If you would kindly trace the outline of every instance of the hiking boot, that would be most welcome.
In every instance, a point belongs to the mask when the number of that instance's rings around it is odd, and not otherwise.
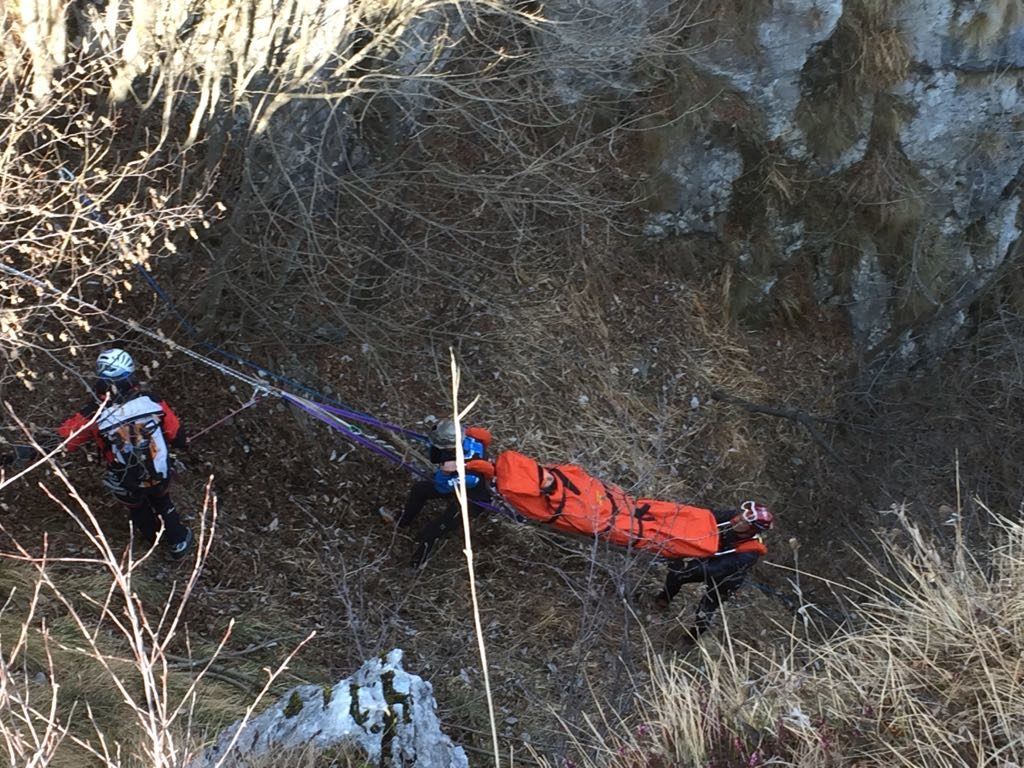
[[[414,569],[418,569],[425,565],[436,543],[434,540],[427,540],[419,543],[414,552],[409,566]]]
[[[191,548],[193,543],[193,535],[191,529],[186,528],[186,537],[176,544],[172,545],[170,550],[172,558],[177,560],[183,558]]]

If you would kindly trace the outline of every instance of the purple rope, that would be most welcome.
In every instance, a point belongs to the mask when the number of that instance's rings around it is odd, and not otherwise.
[[[408,429],[382,421],[370,416],[339,407],[323,403],[317,403],[318,407],[333,414],[374,427],[397,433],[424,443],[429,443],[430,438],[424,435]]]
[[[378,444],[373,440],[325,418],[299,400],[283,392],[282,396],[310,416],[321,421],[340,432],[353,442],[366,447],[378,455],[426,479],[431,477],[430,473],[415,465],[405,461],[395,453]],[[387,424],[371,417],[353,413],[344,409],[327,406],[322,402],[317,402],[315,407],[337,416],[346,416],[355,421],[373,425],[423,439],[427,438],[409,430]],[[469,502],[484,510],[508,517],[515,517],[509,511],[488,502],[480,502],[470,498]]]
[[[419,467],[406,461],[396,453],[383,447],[371,439],[325,418],[314,409],[307,406],[300,401],[282,393],[283,398],[305,412],[345,435],[348,439],[386,458],[404,468],[426,479],[430,475]],[[319,403],[317,407],[323,407]]]
[[[470,503],[480,508],[493,513],[507,517],[511,519],[515,519],[515,514],[509,510],[491,503],[469,499]]]

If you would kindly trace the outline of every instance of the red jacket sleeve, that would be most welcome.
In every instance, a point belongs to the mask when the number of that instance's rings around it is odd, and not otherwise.
[[[182,449],[186,446],[186,440],[185,433],[181,426],[179,418],[166,401],[160,400],[158,402],[163,412],[163,417],[162,428],[167,442],[175,448]]]
[[[62,439],[66,439],[89,423],[89,419],[79,412],[67,419],[58,429],[58,433]],[[80,432],[66,444],[67,451],[73,451],[90,442],[98,439],[98,430],[94,424]]]
[[[494,477],[495,471],[494,466],[490,461],[483,459],[473,459],[465,463],[467,473],[473,473],[488,481]]]

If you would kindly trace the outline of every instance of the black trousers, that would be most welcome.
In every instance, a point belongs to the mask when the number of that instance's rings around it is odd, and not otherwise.
[[[414,483],[408,493],[402,514],[398,521],[400,528],[412,525],[426,504],[431,500],[442,499],[446,501],[445,509],[438,517],[421,528],[414,538],[420,545],[414,558],[414,564],[421,562],[433,547],[436,542],[460,526],[461,510],[456,493],[439,493],[432,481],[422,480]],[[487,502],[491,499],[490,488],[486,482],[482,481],[468,491],[470,516],[477,517],[484,511],[478,506],[471,501]]]
[[[153,544],[161,527],[165,528],[162,542],[171,548],[188,537],[188,530],[182,522],[169,493],[170,480],[168,479],[155,486],[133,489],[107,484],[115,498],[128,508],[132,525],[146,543]]]
[[[715,614],[723,602],[729,599],[744,583],[751,569],[759,558],[755,553],[731,553],[718,558],[702,559],[695,558],[670,561],[662,597],[667,601],[671,600],[686,583],[705,583],[705,592],[697,606],[695,620],[696,633],[702,633],[709,628]]]

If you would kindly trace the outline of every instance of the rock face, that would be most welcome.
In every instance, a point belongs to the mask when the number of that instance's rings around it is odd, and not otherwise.
[[[650,237],[714,236],[728,245],[747,305],[761,303],[791,286],[795,260],[819,301],[846,308],[851,330],[864,351],[893,351],[909,365],[942,349],[957,333],[975,296],[995,279],[1021,236],[1020,195],[1024,172],[1024,22],[1019,3],[990,0],[779,0],[744,4],[688,19],[689,55],[676,64],[689,70],[670,87],[679,120],[661,126],[648,163],[658,192],[644,232]],[[551,75],[578,103],[581,92],[599,93],[585,73],[573,78],[557,57]],[[652,29],[662,8],[630,2],[621,6],[632,30],[645,8]],[[615,87],[600,94],[611,97],[642,78],[608,75]],[[546,7],[572,9],[569,0],[552,0]]]
[[[430,684],[402,668],[402,651],[395,649],[380,658],[367,661],[355,674],[331,687],[310,685],[298,687],[285,694],[277,704],[252,719],[242,727],[237,723],[225,731],[189,768],[211,768],[222,760],[232,766],[232,758],[239,761],[280,750],[310,746],[318,750],[348,744],[365,752],[368,763],[387,768],[467,768],[468,762],[464,750],[455,745],[441,730]]]

